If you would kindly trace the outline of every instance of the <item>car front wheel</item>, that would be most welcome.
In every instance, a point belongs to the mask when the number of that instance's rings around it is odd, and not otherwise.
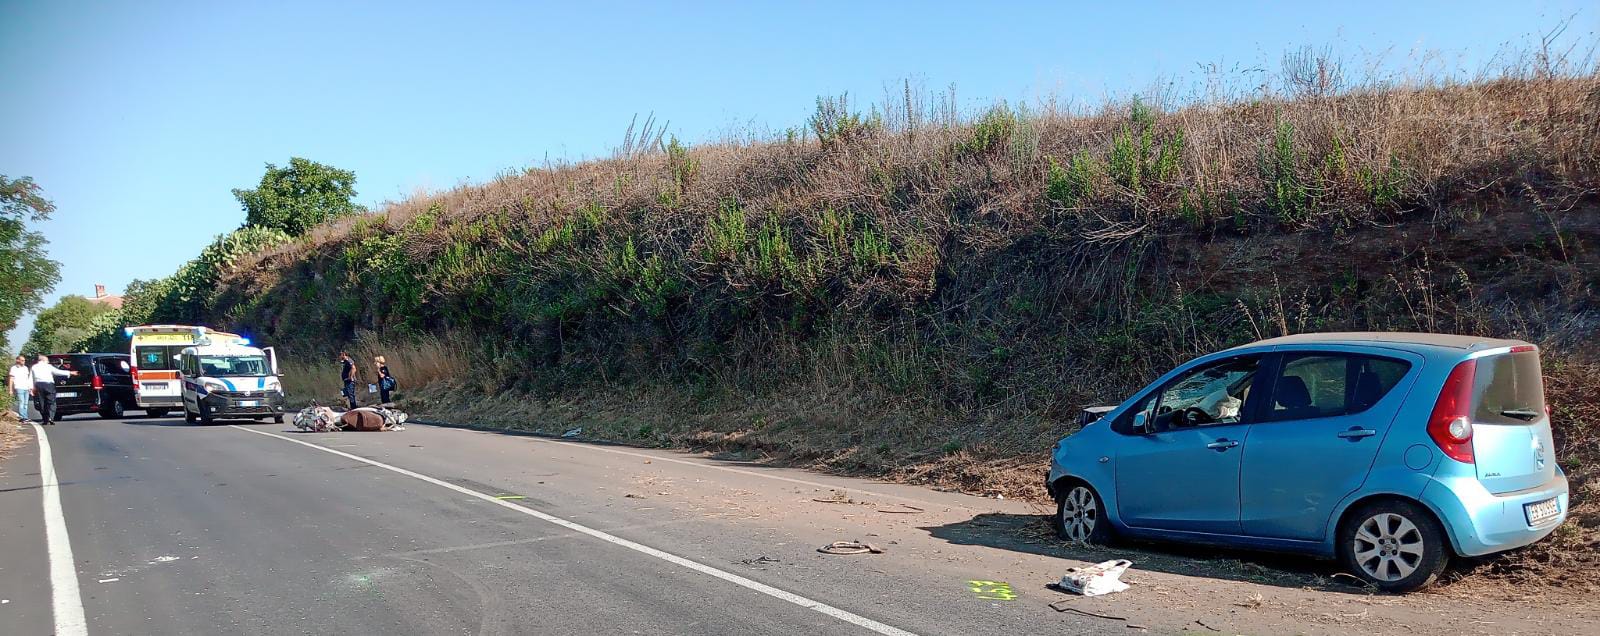
[[[1338,537],[1341,561],[1346,570],[1381,590],[1392,592],[1406,592],[1423,587],[1435,581],[1448,564],[1450,554],[1445,533],[1431,513],[1417,504],[1403,501],[1381,501],[1365,505],[1347,517],[1341,526]]]
[[[1109,521],[1105,518],[1103,505],[1095,490],[1083,483],[1070,483],[1058,498],[1058,507],[1053,523],[1058,536],[1071,542],[1104,545],[1109,544],[1113,537]]]

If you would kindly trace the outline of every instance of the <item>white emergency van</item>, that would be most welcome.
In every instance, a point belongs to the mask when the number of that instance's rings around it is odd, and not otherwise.
[[[273,349],[250,347],[247,340],[235,337],[231,339],[208,338],[206,342],[179,350],[176,366],[182,383],[181,398],[186,421],[190,423],[208,423],[220,418],[241,418],[256,419],[268,417],[281,424],[284,420],[284,396]]]

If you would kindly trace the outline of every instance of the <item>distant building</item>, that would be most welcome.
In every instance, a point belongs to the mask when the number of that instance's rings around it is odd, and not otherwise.
[[[123,296],[108,295],[105,285],[101,284],[95,284],[95,296],[89,300],[109,306],[114,309],[120,309],[123,304]]]

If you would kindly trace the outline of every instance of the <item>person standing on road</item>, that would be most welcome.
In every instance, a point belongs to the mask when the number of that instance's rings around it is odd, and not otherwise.
[[[387,404],[391,402],[392,392],[396,386],[396,382],[389,370],[386,364],[386,360],[384,356],[379,355],[374,357],[378,381],[378,385],[380,394],[380,403]]]
[[[30,369],[33,382],[33,389],[32,393],[39,411],[42,425],[55,425],[56,411],[56,394],[55,379],[59,377],[68,377],[78,375],[77,371],[65,371],[58,369],[51,365],[48,356],[44,354],[40,354],[35,365]]]
[[[30,420],[29,402],[31,402],[32,374],[23,355],[18,355],[9,371],[8,378],[8,388],[16,402],[16,411],[21,420],[26,421]]]
[[[348,402],[348,408],[352,410],[357,408],[356,388],[357,384],[357,366],[347,351],[341,351],[339,355],[341,366],[341,377],[343,384],[342,394]]]

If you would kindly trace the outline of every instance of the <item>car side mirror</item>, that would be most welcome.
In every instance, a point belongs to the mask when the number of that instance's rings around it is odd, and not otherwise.
[[[1139,434],[1149,434],[1147,412],[1141,411],[1133,414],[1132,425],[1133,431]]]

